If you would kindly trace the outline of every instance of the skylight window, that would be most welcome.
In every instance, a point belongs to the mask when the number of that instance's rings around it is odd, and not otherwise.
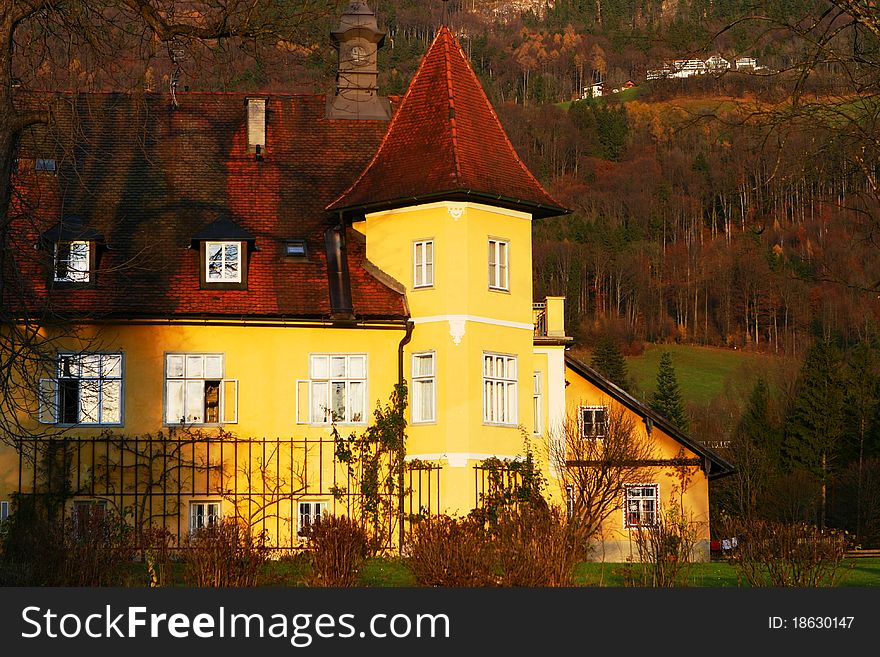
[[[35,165],[35,171],[56,172],[56,163],[55,159],[37,159]]]
[[[286,240],[284,244],[285,252],[285,256],[293,258],[307,258],[307,250],[306,241],[303,239],[293,239],[291,240]]]

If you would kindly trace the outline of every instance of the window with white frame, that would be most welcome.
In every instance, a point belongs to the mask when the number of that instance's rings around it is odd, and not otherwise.
[[[414,242],[413,261],[414,265],[413,282],[415,288],[430,287],[434,284],[433,262],[434,256],[434,244],[432,240]]]
[[[0,522],[4,522],[4,521],[8,520],[10,513],[10,501],[0,501]]]
[[[540,435],[543,430],[543,425],[542,420],[543,414],[542,373],[536,370],[533,374],[533,434]]]
[[[509,242],[505,240],[495,239],[488,239],[488,268],[489,288],[497,290],[509,290]]]
[[[224,354],[207,354],[180,353],[166,354],[165,365],[165,383],[166,393],[165,420],[166,424],[213,424],[237,422],[237,397],[238,381],[233,379],[224,379]]]
[[[483,423],[496,424],[515,425],[517,421],[517,357],[499,354],[483,353]]]
[[[365,423],[366,417],[367,362],[364,354],[313,354],[310,358],[310,422],[319,424],[340,423]]]
[[[207,241],[205,245],[205,283],[240,283],[242,279],[242,243],[238,241]]]
[[[435,354],[431,352],[413,354],[412,359],[412,419],[413,423],[424,422],[434,422],[436,418],[435,411],[436,404],[435,399],[436,386],[435,381]]]
[[[657,525],[659,518],[659,484],[626,484],[624,488],[624,524],[626,528],[648,527]]]
[[[54,278],[55,282],[74,283],[88,283],[90,279],[90,264],[91,244],[87,241],[61,241],[55,243],[55,257]]]
[[[603,406],[579,406],[579,429],[580,437],[586,439],[604,439],[607,429],[607,407]]]
[[[297,532],[299,536],[306,536],[310,528],[315,524],[319,522],[326,512],[326,502],[318,501],[302,501],[298,503],[298,523]]]
[[[198,501],[189,504],[190,533],[194,533],[201,529],[215,525],[220,522],[220,502]]]
[[[118,425],[122,423],[122,354],[80,353],[76,354],[58,354],[56,366],[56,377],[49,379],[42,379],[40,383],[40,421],[46,423],[106,425]]]

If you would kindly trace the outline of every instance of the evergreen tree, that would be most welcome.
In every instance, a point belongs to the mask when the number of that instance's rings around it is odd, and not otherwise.
[[[845,406],[845,384],[842,359],[838,349],[825,340],[817,340],[807,354],[798,378],[795,395],[786,422],[783,455],[787,466],[792,470],[800,469],[812,475],[819,483],[821,492],[819,525],[824,528],[827,505],[827,487],[843,446],[846,419]]]
[[[591,367],[613,383],[624,390],[629,391],[628,374],[625,360],[615,339],[607,334],[599,339],[594,348],[590,363]]]
[[[681,392],[677,380],[672,362],[672,358],[670,352],[663,352],[660,359],[657,377],[657,385],[650,402],[650,407],[671,421],[675,426],[684,431],[688,431],[689,425]]]
[[[781,432],[771,419],[769,389],[764,379],[759,379],[754,387],[731,442],[732,455],[737,467],[734,479],[736,485],[734,507],[736,512],[746,518],[766,517],[765,499],[767,489],[778,472],[781,446]]]

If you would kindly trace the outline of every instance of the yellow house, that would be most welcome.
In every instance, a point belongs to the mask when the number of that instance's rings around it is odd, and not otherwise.
[[[485,459],[519,459],[528,449],[548,456],[542,460],[553,499],[565,504],[565,460],[550,462],[572,411],[597,428],[611,402],[648,421],[644,438],[658,445],[654,479],[619,492],[619,511],[608,523],[604,541],[621,555],[629,527],[654,521],[673,490],[671,468],[683,462],[691,472],[684,503],[703,524],[701,539],[708,540],[708,477],[727,472],[730,466],[566,355],[563,297],[532,298],[531,221],[567,212],[550,197],[514,151],[457,40],[441,27],[403,99],[378,96],[376,54],[384,39],[373,14],[362,2],[352,2],[332,36],[340,57],[336,93],[329,96],[217,93],[58,95],[59,122],[54,133],[35,132],[20,149],[15,240],[19,251],[38,254],[19,264],[26,282],[14,303],[30,318],[39,307],[42,346],[54,354],[24,377],[34,393],[18,405],[23,434],[7,436],[0,450],[0,498],[4,504],[58,491],[60,471],[67,513],[83,508],[114,508],[139,526],[160,525],[178,537],[224,516],[244,517],[281,548],[299,545],[301,531],[324,512],[350,512],[357,503],[357,480],[336,456],[332,434],[363,433],[399,382],[409,389],[402,505],[388,499],[389,528],[409,513],[466,513],[479,503]]]

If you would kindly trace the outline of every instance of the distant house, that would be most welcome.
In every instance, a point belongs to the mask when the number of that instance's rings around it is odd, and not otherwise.
[[[734,68],[738,70],[747,69],[753,69],[757,68],[757,61],[755,58],[747,57],[742,57],[740,58],[736,58],[735,61]]]
[[[646,80],[651,80],[671,78],[688,78],[709,73],[720,73],[730,69],[743,70],[761,70],[767,67],[758,66],[756,58],[744,57],[728,60],[717,53],[706,60],[692,59],[678,59],[659,68],[646,70]]]
[[[600,82],[597,82],[583,88],[582,95],[582,99],[595,98],[602,97],[604,85]]]
[[[717,54],[706,60],[705,65],[709,72],[718,73],[722,72],[731,68],[730,62],[726,59]]]

